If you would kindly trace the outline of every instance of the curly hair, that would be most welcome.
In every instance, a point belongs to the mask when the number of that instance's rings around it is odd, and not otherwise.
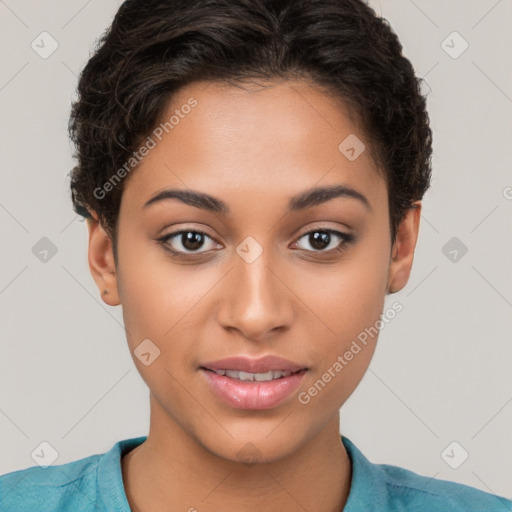
[[[68,131],[76,149],[74,155],[78,164],[71,170],[71,197],[75,212],[85,217],[95,212],[112,240],[116,257],[116,232],[122,192],[127,177],[112,186],[106,199],[96,193],[133,155],[140,142],[152,131],[173,95],[187,84],[203,80],[239,84],[251,79],[272,80],[305,78],[342,101],[361,124],[372,154],[387,185],[391,240],[395,241],[399,223],[414,201],[419,201],[430,186],[432,139],[425,99],[421,92],[421,79],[416,77],[410,61],[403,56],[401,44],[388,22],[361,0],[128,0],[121,5],[111,25],[97,41],[93,54],[80,75],[76,100],[72,105]]]

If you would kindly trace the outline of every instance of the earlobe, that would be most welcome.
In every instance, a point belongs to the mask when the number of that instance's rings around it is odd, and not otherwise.
[[[92,212],[92,218],[88,218],[87,223],[89,234],[88,259],[90,271],[99,289],[103,301],[108,305],[115,306],[120,304],[117,283],[117,276],[112,246],[112,242],[109,236],[99,221],[96,214]]]
[[[397,232],[396,239],[391,251],[391,256],[388,277],[388,283],[387,294],[395,293],[404,288],[408,281],[411,272],[415,248],[418,236],[421,212],[421,201],[417,201],[411,205],[410,209],[406,213],[400,224]]]

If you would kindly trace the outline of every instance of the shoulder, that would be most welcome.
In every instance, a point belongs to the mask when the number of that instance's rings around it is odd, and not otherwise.
[[[512,501],[502,497],[465,485],[450,481],[424,476],[407,469],[387,464],[375,464],[369,461],[353,443],[343,436],[342,440],[352,462],[352,484],[345,512],[358,512],[362,510],[371,510],[377,512],[397,512],[401,511],[414,512],[512,512]]]
[[[0,512],[59,512],[63,511],[84,512],[112,511],[121,512],[131,512],[124,490],[121,462],[123,455],[145,441],[147,436],[126,439],[116,442],[108,452],[93,455],[68,463],[46,467],[34,466],[0,476]]]
[[[96,498],[96,487],[98,463],[100,455],[96,454],[85,458],[64,464],[45,467],[35,466],[5,474],[0,477],[0,510],[14,512],[32,510],[42,512],[46,511],[69,510],[80,512],[93,509]]]
[[[381,475],[390,495],[392,495],[394,501],[408,507],[402,510],[431,512],[435,511],[450,512],[512,512],[512,501],[460,483],[420,475],[407,469],[385,464],[380,464]]]

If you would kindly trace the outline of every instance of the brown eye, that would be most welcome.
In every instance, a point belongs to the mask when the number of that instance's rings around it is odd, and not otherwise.
[[[205,244],[206,239],[213,241],[211,237],[204,232],[192,230],[184,230],[166,235],[158,240],[169,250],[174,253],[177,253],[182,255],[191,254],[201,254],[208,251],[199,251]],[[214,243],[213,245],[219,245]]]
[[[298,240],[305,239],[312,249],[308,249],[307,247],[298,247],[311,252],[329,252],[332,250],[340,250],[354,240],[353,235],[330,229],[317,229],[304,234]],[[299,241],[295,243],[299,246]]]

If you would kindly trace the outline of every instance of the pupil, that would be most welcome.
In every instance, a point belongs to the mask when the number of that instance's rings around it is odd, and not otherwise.
[[[202,241],[203,235],[196,232],[188,232],[182,234],[182,243],[184,247],[188,250],[194,250],[199,248],[202,246],[203,240]]]
[[[315,232],[309,235],[311,246],[317,249],[323,249],[329,245],[330,239],[330,233],[322,232]]]

